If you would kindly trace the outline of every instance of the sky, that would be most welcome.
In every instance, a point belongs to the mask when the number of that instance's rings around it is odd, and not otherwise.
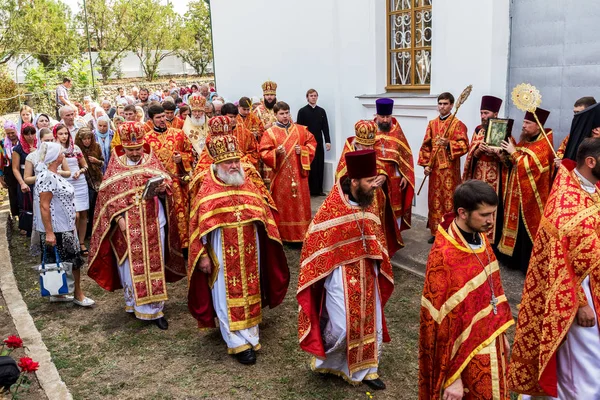
[[[187,11],[187,5],[190,0],[171,0],[171,2],[174,6],[175,11],[182,15]],[[78,2],[82,2],[84,0],[61,0],[66,4],[72,8],[73,14],[76,14],[79,10]],[[162,3],[167,3],[168,0],[161,0]]]

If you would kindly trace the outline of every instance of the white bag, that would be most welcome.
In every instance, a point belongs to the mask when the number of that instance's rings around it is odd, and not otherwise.
[[[60,261],[60,259],[57,248],[54,247],[56,263],[46,264],[46,247],[44,245],[42,263],[36,268],[40,274],[40,287],[42,296],[51,296],[71,294],[74,292],[74,280],[72,272],[72,263],[65,263]]]

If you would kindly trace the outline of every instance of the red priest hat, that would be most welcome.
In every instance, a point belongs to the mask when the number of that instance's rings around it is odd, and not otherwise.
[[[500,109],[503,101],[499,98],[492,96],[487,95],[482,97],[480,109],[481,110],[487,110],[495,113],[499,112]]]
[[[542,126],[544,126],[551,112],[540,108],[536,108],[535,112]],[[536,121],[534,116],[531,112],[527,111],[525,115],[524,120],[530,121],[535,123]]]
[[[367,149],[369,150],[363,150],[351,152],[345,154],[345,159],[347,167],[347,174],[350,179],[359,179],[373,177],[377,175],[376,152],[373,150]]]

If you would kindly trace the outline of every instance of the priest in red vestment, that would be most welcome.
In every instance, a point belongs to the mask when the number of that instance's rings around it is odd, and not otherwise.
[[[183,128],[184,121],[177,116],[175,114],[177,110],[177,106],[172,102],[166,101],[161,104],[165,111],[165,122],[168,128],[181,129]]]
[[[262,85],[263,97],[260,103],[253,111],[253,112],[261,122],[263,127],[263,132],[276,124],[277,120],[274,109],[277,100],[276,96],[277,84],[272,81],[265,81]],[[265,184],[269,188],[271,183],[272,171],[268,165],[261,161],[259,168],[259,171],[264,180]],[[262,139],[262,135],[261,138],[257,140],[260,146]]]
[[[372,149],[346,153],[347,178],[337,182],[318,211],[308,230],[301,255],[297,297],[299,305],[298,333],[301,348],[314,356],[311,368],[318,372],[339,375],[352,384],[364,383],[374,390],[386,389],[378,374],[382,343],[390,340],[383,311],[384,307],[394,288],[393,274],[377,209],[373,206],[373,201],[377,176],[376,153]]]
[[[469,180],[456,188],[453,198],[455,211],[446,215],[444,220],[438,227],[438,233],[428,258],[422,299],[419,346],[419,400],[446,399],[450,400],[469,399],[511,400],[505,379],[509,348],[506,331],[514,323],[509,305],[503,290],[498,263],[485,233],[494,226],[494,212],[499,201],[495,192],[488,184],[478,180]]]
[[[308,178],[311,162],[314,156],[316,147],[316,140],[305,126],[294,124],[290,119],[290,106],[284,102],[278,102],[274,108],[277,118],[277,123],[264,132],[259,148],[262,160],[272,171],[270,190],[279,212],[278,228],[283,241],[301,243],[312,218],[311,213],[310,193],[308,183]]]
[[[237,117],[239,112],[237,107],[232,103],[227,103],[223,105],[221,112],[223,116],[227,116],[230,120],[231,134],[235,136],[238,142],[239,148],[245,159],[245,162],[251,163],[256,168],[258,168],[258,161],[260,158],[258,151],[258,144],[255,137],[250,130],[247,129],[243,123],[238,123]]]
[[[425,177],[429,176],[428,197],[428,219],[427,226],[430,230],[432,236],[428,241],[432,243],[438,231],[437,227],[445,214],[453,211],[453,194],[456,187],[461,182],[460,163],[460,157],[468,151],[469,143],[466,126],[451,113],[454,103],[454,98],[451,93],[445,92],[438,96],[438,104],[439,118],[429,121],[426,132],[419,154],[418,165],[423,166]]]
[[[171,249],[171,251],[178,252],[188,248],[188,221],[189,209],[188,184],[194,158],[191,144],[181,129],[167,127],[164,107],[157,105],[153,105],[148,108],[152,129],[147,131],[145,139],[172,178],[172,193],[175,209],[169,217],[174,220],[169,233],[179,236],[182,249]],[[186,254],[188,250],[184,250],[181,254]]]
[[[238,123],[243,124],[255,137],[259,144],[263,133],[265,129],[264,125],[262,121],[252,110],[252,101],[247,97],[241,97],[238,103],[238,110],[239,114],[236,118]]]
[[[245,174],[240,162],[237,139],[231,134],[212,135],[207,146],[213,161],[197,195],[192,200],[192,213],[190,217],[190,252],[188,272],[188,308],[197,321],[200,328],[214,328],[217,317],[220,330],[229,352],[242,364],[253,364],[257,361],[255,351],[260,348],[258,324],[262,321],[262,308],[268,306],[272,308],[283,302],[289,283],[289,271],[276,223],[275,209],[268,193],[260,191]],[[217,122],[224,125],[230,120],[226,117],[211,118],[213,131]],[[225,132],[225,125],[221,131]]]
[[[181,279],[185,274],[185,263],[178,253],[169,249],[180,248],[179,236],[169,236],[168,217],[171,206],[171,178],[160,162],[145,143],[143,127],[135,122],[126,122],[118,128],[122,143],[114,149],[100,188],[96,205],[94,228],[90,242],[88,275],[103,288],[110,291],[124,288],[125,311],[143,320],[153,320],[160,329],[168,329],[168,324],[162,311],[167,295],[166,282]],[[143,196],[148,180],[161,176],[165,180],[156,187],[157,195]]]
[[[383,163],[388,184],[388,196],[399,227],[401,231],[411,228],[412,204],[414,196],[414,187],[415,183],[413,158],[411,149],[398,121],[392,116],[394,103],[392,99],[382,98],[376,101],[377,114],[375,120],[378,129],[376,138],[378,142],[375,148],[377,152],[377,158]]]
[[[526,279],[519,311],[517,327],[507,376],[510,389],[516,392],[531,395],[556,397],[562,400],[598,399],[600,392],[600,332],[598,323],[600,314],[600,193],[597,186],[600,179],[600,139],[588,138],[581,143],[576,156],[577,163],[569,159],[561,163],[540,222]]]
[[[502,104],[502,99],[492,96],[487,95],[482,97],[480,111],[481,125],[477,126],[473,134],[467,155],[463,175],[463,181],[471,179],[481,180],[491,185],[494,189],[500,199],[504,199],[504,193],[507,182],[510,164],[506,153],[500,148],[494,148],[487,145],[485,139],[489,124],[489,120],[497,117]],[[489,230],[487,234],[493,248],[495,249],[502,233],[503,217],[503,201],[500,201],[496,213],[494,229]],[[514,120],[509,120],[507,131],[507,140],[513,140],[510,134]]]
[[[388,253],[391,257],[397,251],[404,246],[400,230],[400,226],[392,209],[391,195],[392,196],[390,187],[392,183],[389,179],[388,171],[386,168],[386,161],[381,160],[377,153],[377,179],[375,184],[377,187],[374,200],[375,206],[378,210],[385,236]],[[345,155],[351,152],[362,150],[375,149],[379,140],[376,136],[377,129],[377,125],[374,121],[360,120],[355,125],[355,136],[349,137],[346,142],[336,169],[336,181],[341,180],[347,176],[347,168]]]
[[[512,167],[507,184],[504,202],[504,219],[502,235],[498,247],[500,252],[510,257],[507,261],[508,266],[526,272],[531,255],[533,244],[551,187],[554,158],[552,147],[541,132],[533,114],[526,112],[520,140],[516,147],[510,141],[506,141],[501,145],[508,154]],[[538,108],[535,112],[543,126],[551,112]],[[544,129],[551,144],[553,136],[551,129]]]

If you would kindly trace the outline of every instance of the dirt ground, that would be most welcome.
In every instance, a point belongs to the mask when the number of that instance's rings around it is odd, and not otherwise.
[[[13,266],[21,292],[63,379],[76,399],[339,399],[367,399],[369,388],[364,385],[354,387],[337,377],[322,377],[309,370],[310,357],[298,347],[296,324],[297,306],[295,299],[299,251],[286,249],[292,278],[287,297],[282,305],[272,310],[266,309],[261,327],[261,349],[258,353],[258,363],[253,366],[243,366],[228,354],[218,330],[200,332],[187,309],[185,280],[168,286],[170,299],[164,308],[170,329],[161,331],[153,325],[137,320],[124,312],[122,292],[106,292],[85,276],[83,284],[84,292],[97,302],[93,309],[83,309],[71,304],[49,303],[40,297],[36,275],[29,267],[40,262],[28,254],[28,239],[17,234],[13,237],[10,247]],[[392,342],[384,345],[379,374],[389,387],[385,391],[372,393],[375,399],[413,399],[417,398],[418,338],[421,280],[405,272],[395,270],[396,289],[385,310]]]

